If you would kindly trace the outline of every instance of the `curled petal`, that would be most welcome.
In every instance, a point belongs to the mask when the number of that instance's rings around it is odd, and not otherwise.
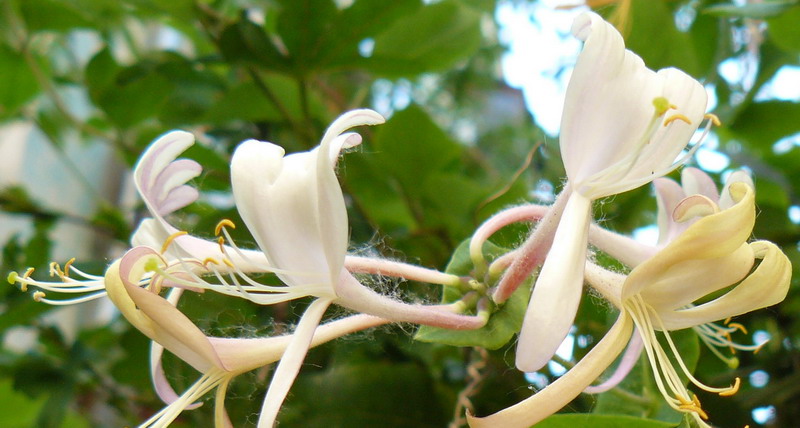
[[[643,349],[643,342],[640,334],[634,333],[631,337],[630,341],[617,367],[611,377],[599,385],[594,386],[590,386],[584,389],[583,393],[593,394],[597,394],[605,392],[615,387],[625,379],[635,365],[639,358]]]
[[[690,260],[712,259],[729,255],[738,249],[750,236],[755,220],[754,192],[752,188],[742,183],[735,183],[730,187],[730,191],[737,203],[728,209],[701,218],[654,256],[635,268],[630,274],[623,290],[623,300],[641,291],[657,280],[676,264]]]
[[[196,162],[188,159],[176,160],[179,155],[194,144],[194,135],[183,131],[172,131],[160,137],[142,154],[134,172],[134,179],[138,192],[153,215],[160,218],[195,201],[198,195],[197,190],[190,186],[184,185],[187,181],[199,175],[203,168]]]
[[[136,247],[128,252],[121,260],[116,262],[109,267],[105,276],[106,287],[109,297],[130,323],[151,339],[157,342],[199,371],[204,373],[212,367],[224,368],[212,346],[205,335],[181,312],[166,300],[152,291],[139,287],[138,283],[146,274],[145,264],[154,259],[160,263],[162,259],[149,247]]]
[[[525,372],[536,371],[546,364],[566,337],[574,321],[583,288],[584,270],[588,237],[589,220],[591,213],[591,201],[578,193],[573,193],[568,201],[554,238],[553,244],[536,281],[519,336],[519,341],[516,353],[516,367]]]
[[[673,330],[690,327],[739,315],[779,303],[785,298],[790,285],[792,268],[789,260],[779,247],[767,241],[757,241],[749,244],[756,258],[762,259],[755,270],[731,290],[716,299],[693,307],[660,314],[666,328]]]
[[[653,181],[657,201],[658,215],[657,223],[659,228],[659,236],[658,245],[662,246],[671,241],[681,233],[688,225],[677,224],[672,217],[673,212],[682,199],[687,196],[681,186],[673,180],[666,178],[659,178]]]
[[[707,174],[701,170],[691,167],[686,167],[681,172],[681,186],[686,196],[695,195],[695,194],[704,196],[710,199],[716,204],[719,202],[719,195],[717,187],[712,178]]]

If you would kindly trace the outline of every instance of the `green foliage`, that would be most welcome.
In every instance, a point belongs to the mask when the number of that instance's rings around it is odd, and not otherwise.
[[[461,275],[472,274],[466,240],[482,220],[508,205],[529,202],[548,184],[558,188],[563,176],[556,140],[538,128],[525,109],[523,97],[499,76],[506,34],[493,24],[497,7],[515,3],[480,0],[424,2],[417,0],[294,1],[186,0],[9,0],[0,3],[0,118],[1,124],[28,123],[47,150],[57,154],[80,188],[36,191],[36,177],[49,173],[42,153],[25,150],[23,163],[5,159],[0,194],[1,221],[12,225],[1,241],[3,275],[35,267],[34,278],[48,281],[48,263],[56,256],[63,265],[70,229],[80,229],[88,243],[75,266],[97,275],[126,245],[145,210],[124,194],[125,168],[102,159],[67,157],[72,147],[103,147],[128,168],[153,139],[174,127],[194,132],[199,142],[184,155],[201,163],[204,173],[191,183],[201,191],[201,199],[169,219],[179,227],[209,237],[220,218],[240,219],[230,199],[229,158],[236,144],[249,137],[273,142],[292,152],[314,148],[332,119],[351,108],[372,107],[388,113],[387,124],[358,130],[365,142],[340,160],[338,172],[349,206],[351,247]],[[746,166],[755,173],[759,214],[754,236],[779,243],[794,262],[800,262],[800,228],[786,214],[798,205],[800,148],[775,144],[800,132],[800,102],[756,97],[782,67],[800,65],[800,6],[796,0],[754,2],[634,0],[624,16],[626,44],[652,68],[678,67],[713,87],[722,124],[706,147],[728,157],[730,167],[713,173],[718,182],[728,170]],[[503,305],[494,308],[486,328],[456,332],[423,326],[411,342],[406,331],[382,331],[367,340],[346,340],[312,351],[281,415],[281,426],[445,426],[451,419],[457,396],[469,381],[467,366],[477,360],[473,347],[489,348],[481,390],[470,398],[481,415],[529,397],[529,383],[513,367],[513,334],[518,331],[530,293],[527,283]],[[0,427],[73,427],[134,425],[163,407],[149,382],[148,340],[123,319],[80,331],[74,341],[47,321],[54,311],[10,285],[0,291],[0,335],[25,325],[39,337],[35,347],[21,354],[0,348],[0,399],[6,404]],[[775,405],[775,426],[790,426],[800,418],[797,364],[800,300],[796,285],[781,306],[741,317],[736,321],[771,334],[773,339],[758,355],[739,354],[741,379],[754,370],[765,370],[773,379],[761,389],[745,385],[736,397],[700,396],[715,425],[726,426],[756,425],[747,419],[752,407]],[[566,410],[588,413],[554,415],[537,426],[673,427],[682,418],[664,404],[644,357],[620,386],[597,397],[579,396]],[[208,334],[242,337],[268,336],[292,327],[307,302],[261,308],[240,299],[188,293],[180,308]],[[604,226],[625,233],[654,222],[655,204],[650,190],[645,188],[596,203],[595,214]],[[731,372],[699,348],[694,332],[673,332],[685,362],[713,386],[727,385]],[[231,385],[228,406],[236,426],[258,411],[267,377],[258,371]],[[577,317],[575,335],[595,343],[607,330],[609,306],[587,295]],[[440,297],[429,285],[400,284],[397,293],[409,301],[449,303],[463,298],[467,290],[445,286]],[[484,249],[489,259],[518,245],[529,230],[527,222],[502,229]],[[720,74],[720,63],[754,56],[749,79],[728,82]],[[179,390],[198,378],[195,371],[168,355],[165,361],[172,384]],[[175,426],[206,426],[213,412],[209,403],[176,421]],[[255,248],[252,236],[243,227],[231,232],[243,248]],[[611,18],[622,1],[599,10]],[[556,79],[569,71],[563,66],[551,72]],[[80,308],[79,319],[100,310]],[[585,354],[589,346],[576,348],[573,360]],[[621,266],[599,254],[604,265]]]
[[[514,335],[520,330],[530,295],[531,283],[527,282],[516,290],[514,294],[502,305],[493,311],[487,324],[480,329],[459,331],[426,326],[421,326],[415,336],[415,340],[426,342],[440,343],[455,346],[477,346],[492,350],[498,349],[509,342]],[[461,276],[472,276],[473,266],[469,254],[469,240],[461,243],[453,253],[453,257],[447,267],[446,272]],[[463,298],[467,291],[454,287],[445,287],[443,292],[442,303],[446,304],[455,302]],[[484,246],[485,255],[490,259],[503,254],[508,251],[487,242]]]

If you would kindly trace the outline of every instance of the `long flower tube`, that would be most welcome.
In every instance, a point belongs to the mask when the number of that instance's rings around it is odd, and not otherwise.
[[[522,371],[536,371],[548,362],[571,328],[581,296],[592,201],[639,187],[675,169],[689,157],[685,156],[676,161],[703,119],[706,106],[706,94],[701,84],[681,71],[674,69],[665,69],[655,72],[647,68],[639,57],[626,49],[621,35],[595,13],[587,12],[577,17],[572,28],[572,35],[585,42],[568,85],[561,125],[560,148],[568,178],[565,189],[557,200],[566,199],[559,224],[554,232],[553,243],[539,273],[523,323],[516,355],[516,365]],[[505,273],[498,286],[498,292],[515,288],[523,278],[531,274],[535,267],[525,263],[527,255],[521,254]]]
[[[154,264],[166,265],[166,261],[153,249],[146,247],[136,247],[110,266],[105,276],[109,298],[113,301],[127,320],[144,334],[200,371],[203,375],[195,384],[180,396],[176,395],[160,371],[160,351],[156,350],[156,364],[153,374],[158,393],[169,405],[140,426],[145,427],[161,427],[169,425],[180,412],[191,407],[195,401],[213,389],[218,387],[215,414],[215,426],[230,426],[224,411],[225,390],[230,380],[241,374],[277,361],[283,357],[293,342],[293,335],[248,339],[209,337],[200,331],[169,299],[165,299],[159,295],[161,281],[157,278],[150,281],[147,287],[140,287],[140,281]],[[324,324],[315,330],[310,346],[315,346],[352,332],[384,324],[390,321],[366,315],[357,315]],[[182,289],[173,289],[169,294],[180,293]]]

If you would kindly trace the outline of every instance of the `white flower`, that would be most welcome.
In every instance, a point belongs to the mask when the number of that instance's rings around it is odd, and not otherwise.
[[[705,90],[696,80],[676,69],[664,69],[657,72],[647,69],[639,57],[625,49],[622,37],[612,26],[593,13],[587,12],[576,18],[572,30],[574,35],[585,42],[568,86],[561,127],[560,146],[568,180],[560,199],[567,198],[551,247],[536,282],[520,335],[516,358],[516,366],[522,371],[536,371],[548,362],[571,328],[581,295],[592,200],[630,190],[645,184],[677,167],[682,161],[675,161],[703,119],[706,102]]]

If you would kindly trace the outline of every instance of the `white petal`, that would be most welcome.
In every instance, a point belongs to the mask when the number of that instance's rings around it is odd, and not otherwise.
[[[591,207],[591,201],[578,193],[573,193],[568,201],[554,238],[553,244],[537,279],[523,323],[516,352],[516,367],[526,372],[537,371],[549,361],[572,327],[582,293]]]

